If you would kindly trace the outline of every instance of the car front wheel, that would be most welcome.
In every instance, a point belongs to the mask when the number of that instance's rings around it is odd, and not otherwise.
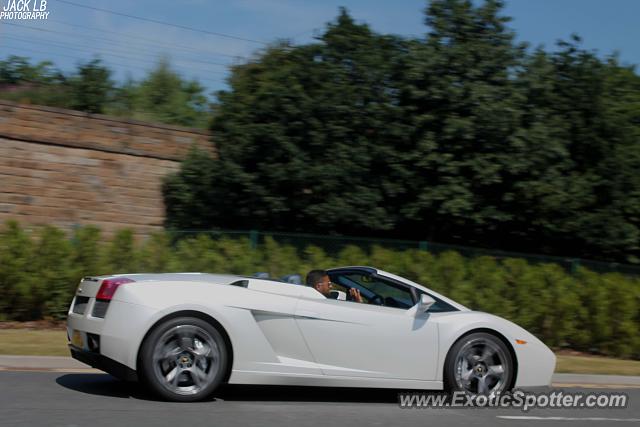
[[[503,341],[494,335],[482,332],[470,334],[459,339],[450,350],[445,363],[445,385],[450,392],[463,391],[471,395],[492,395],[507,391],[511,387],[515,373],[514,362],[510,352]]]

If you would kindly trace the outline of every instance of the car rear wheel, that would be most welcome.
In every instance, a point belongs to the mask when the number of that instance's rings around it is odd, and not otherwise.
[[[202,319],[190,317],[181,317],[168,320],[156,327],[146,339],[141,350],[140,369],[141,377],[151,390],[164,399],[185,402],[203,400],[210,396],[223,380],[227,369],[228,355],[224,339],[215,327]]]
[[[493,395],[507,391],[511,387],[515,373],[515,366],[510,352],[503,341],[494,335],[487,333],[480,332],[470,334],[459,339],[450,350],[445,361],[445,385],[449,392],[463,391],[471,395]]]

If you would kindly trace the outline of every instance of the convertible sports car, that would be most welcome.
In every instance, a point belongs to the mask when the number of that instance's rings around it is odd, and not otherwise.
[[[500,317],[471,310],[419,284],[387,272],[369,267],[344,267],[328,270],[337,299],[327,298],[313,288],[276,280],[239,276],[196,273],[157,274],[127,274],[84,278],[79,285],[68,314],[69,348],[74,358],[126,380],[141,380],[158,395],[168,400],[189,401],[205,399],[222,383],[447,390],[463,390],[472,394],[491,394],[517,387],[548,386],[555,367],[555,356],[541,341],[520,327]],[[352,288],[358,289],[364,301],[360,303],[344,300]]]

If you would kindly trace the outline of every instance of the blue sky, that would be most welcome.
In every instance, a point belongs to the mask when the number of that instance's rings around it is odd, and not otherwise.
[[[4,59],[10,54],[27,56],[37,60],[51,59],[66,72],[72,70],[78,62],[89,60],[97,54],[115,71],[115,78],[120,80],[128,76],[140,79],[161,56],[168,54],[174,67],[185,77],[197,79],[210,90],[225,88],[226,64],[240,61],[265,46],[260,43],[220,37],[137,20],[76,6],[56,0],[49,0],[47,6],[50,15],[47,21],[0,21],[0,58]],[[340,0],[307,1],[303,0],[177,0],[173,2],[144,0],[72,0],[77,3],[118,12],[268,43],[280,38],[290,38],[296,43],[306,43],[337,15],[339,6],[346,6],[357,21],[367,23],[377,32],[422,37],[428,30],[423,23],[425,0]],[[510,25],[516,32],[519,40],[553,49],[556,41],[576,33],[582,37],[586,48],[597,50],[602,56],[618,51],[623,64],[640,64],[640,49],[639,0],[507,0],[504,14],[513,18]],[[10,0],[0,0],[2,7]]]

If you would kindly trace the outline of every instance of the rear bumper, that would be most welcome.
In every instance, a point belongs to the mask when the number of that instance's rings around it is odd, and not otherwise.
[[[82,350],[101,355],[111,360],[127,366],[132,370],[136,370],[138,349],[146,332],[152,323],[152,319],[156,309],[144,306],[132,304],[116,300],[110,302],[105,318],[92,317],[92,305],[95,300],[91,299],[85,313],[81,315],[70,311],[67,318],[67,333],[70,343],[78,350]],[[99,339],[99,350],[90,344],[92,335]],[[93,360],[93,354],[89,355]]]
[[[128,367],[101,354],[81,349],[69,343],[69,347],[72,358],[108,373],[119,379],[127,381],[137,381],[138,379],[136,371]]]

